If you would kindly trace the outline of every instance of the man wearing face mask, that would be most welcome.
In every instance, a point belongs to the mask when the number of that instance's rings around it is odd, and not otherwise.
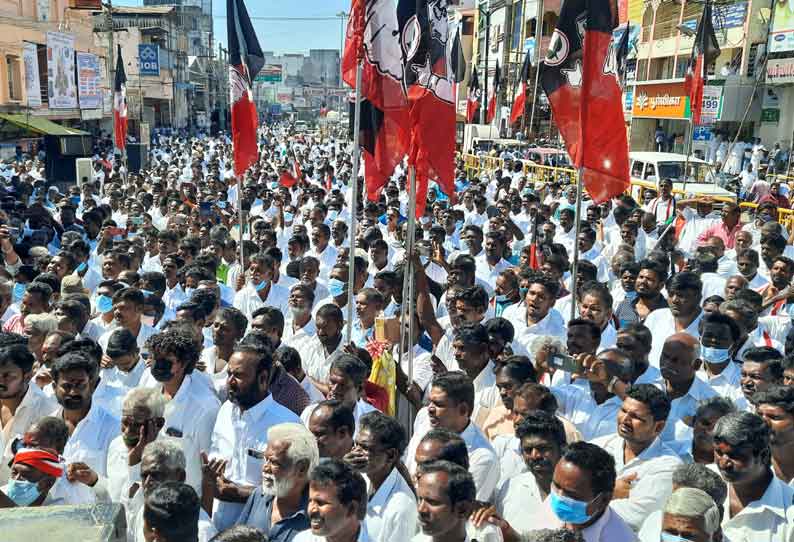
[[[277,308],[284,314],[288,313],[288,306],[289,290],[283,286],[277,284],[272,281],[275,262],[272,257],[262,254],[251,255],[248,271],[248,280],[244,288],[235,294],[233,305],[245,315],[250,320],[254,311],[263,306],[271,306]]]
[[[152,379],[156,382],[154,388],[161,392],[166,400],[164,430],[165,435],[179,439],[189,464],[198,460],[199,453],[210,448],[212,431],[220,405],[214,393],[209,392],[209,383],[205,375],[193,374],[200,355],[200,345],[186,329],[170,329],[152,337],[148,344],[153,363],[148,369],[151,378],[144,377],[144,383]]]
[[[136,341],[138,348],[145,352],[146,349],[146,341],[157,331],[152,327],[145,324],[141,321],[143,314],[144,296],[142,292],[136,288],[125,288],[113,294],[113,317],[118,326],[127,329],[136,337]],[[108,342],[113,331],[108,330],[101,336],[97,342],[105,350],[107,350]]]
[[[141,360],[139,350],[135,338],[129,330],[121,328],[113,330],[110,335],[105,352],[105,356],[111,365],[101,370],[101,380],[93,395],[93,400],[105,408],[116,417],[121,416],[122,402],[124,397],[128,391],[138,386],[146,368],[145,363]]]
[[[50,491],[63,474],[64,466],[57,454],[48,449],[30,448],[21,448],[15,455],[11,467],[11,475],[7,484],[0,489],[0,508],[19,507],[36,507],[62,503],[53,502],[49,495]]]
[[[740,328],[736,321],[723,313],[714,313],[704,316],[700,324],[700,359],[704,364],[697,374],[712,387],[720,396],[729,398],[735,401],[742,399],[740,381],[741,373],[739,364],[735,362],[734,353],[736,349],[736,345],[740,338]]]
[[[554,469],[550,496],[532,516],[531,524],[541,528],[564,528],[581,532],[586,542],[632,542],[636,540],[636,536],[627,524],[609,507],[616,481],[615,462],[609,453],[594,444],[577,442],[568,446]]]
[[[263,459],[267,440],[262,438],[262,432],[277,424],[300,421],[296,415],[275,401],[270,393],[269,385],[273,369],[272,351],[262,345],[247,343],[237,345],[228,363],[227,387],[229,399],[220,408],[212,435],[212,444],[207,458],[202,458],[205,469],[203,492],[206,504],[211,496],[215,496],[213,522],[219,530],[226,529],[234,523],[254,489],[261,484]]]

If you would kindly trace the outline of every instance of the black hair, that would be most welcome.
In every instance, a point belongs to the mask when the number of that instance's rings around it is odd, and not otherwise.
[[[473,413],[475,396],[473,382],[466,374],[460,371],[451,371],[435,377],[432,381],[431,386],[438,388],[444,392],[451,400],[458,404],[463,403],[469,407],[469,414]]]
[[[288,373],[302,367],[301,357],[298,351],[291,347],[282,345],[277,348],[273,355],[274,362],[278,362]]]
[[[506,344],[512,342],[515,337],[515,329],[512,323],[507,319],[499,317],[495,317],[488,320],[485,324],[485,328],[489,336],[490,335],[495,335],[500,337]]]
[[[767,363],[769,372],[771,373],[774,379],[778,381],[782,379],[783,373],[782,361],[783,357],[782,353],[773,347],[764,346],[760,347],[752,347],[745,350],[743,362],[748,362]]]
[[[402,455],[407,445],[407,435],[401,424],[393,417],[388,416],[376,410],[362,416],[359,421],[359,432],[366,428],[377,440],[380,445],[386,449],[395,449],[400,457]]]
[[[313,413],[318,409],[322,407],[327,409],[331,412],[326,421],[329,427],[334,431],[344,427],[347,428],[351,436],[355,433],[356,425],[352,408],[342,403],[342,401],[336,399],[332,399],[319,402],[312,412]]]
[[[264,532],[256,528],[247,525],[237,524],[217,534],[211,538],[209,542],[267,542],[267,538]]]
[[[545,288],[547,292],[551,297],[556,298],[560,290],[560,283],[549,276],[540,272],[529,272],[527,279],[528,286],[535,284],[539,284]]]
[[[596,340],[600,338],[601,334],[601,329],[596,323],[591,320],[579,318],[571,319],[568,325],[569,332],[572,327],[583,327],[587,328],[586,330],[589,334],[591,339]]]
[[[561,451],[565,447],[567,442],[565,429],[562,423],[555,415],[539,410],[537,410],[524,417],[515,430],[516,437],[520,440],[528,436],[539,436],[544,437],[556,443]]]
[[[122,302],[127,301],[140,308],[144,305],[144,295],[138,288],[128,287],[115,292],[112,299],[114,305]]]
[[[671,402],[665,392],[650,384],[632,384],[626,391],[626,397],[642,403],[646,405],[651,413],[655,421],[666,421],[669,415],[671,407]]]
[[[705,314],[698,325],[701,336],[706,325],[717,325],[726,326],[729,328],[731,337],[733,342],[737,341],[741,335],[741,331],[738,325],[734,319],[729,317],[721,312]]]
[[[638,273],[645,269],[652,271],[656,274],[660,282],[663,283],[667,280],[667,268],[658,261],[654,259],[647,258],[639,262],[639,269]]]
[[[520,397],[523,399],[536,394],[539,398],[537,409],[552,414],[557,413],[558,403],[555,397],[549,389],[549,388],[541,384],[530,382],[524,384],[515,391],[514,398]]]
[[[265,319],[265,326],[269,328],[275,328],[277,331],[280,338],[283,333],[285,322],[283,313],[277,308],[270,306],[264,306],[257,309],[252,313],[251,318],[253,320],[263,315]]]
[[[330,303],[320,306],[315,317],[315,321],[318,318],[322,318],[325,320],[332,320],[340,323],[344,321],[344,317],[342,311],[337,305]]]
[[[758,406],[762,404],[767,404],[779,407],[785,411],[788,415],[794,415],[794,387],[779,385],[773,385],[765,391],[754,394],[753,399],[754,405]]]
[[[454,341],[460,341],[467,347],[473,347],[477,349],[487,349],[489,341],[487,329],[482,324],[476,323],[463,323],[454,331]]]
[[[694,292],[697,298],[700,299],[702,292],[702,282],[700,278],[696,273],[686,271],[682,271],[672,276],[666,283],[666,287],[671,296],[675,292],[679,292],[684,290]]]
[[[58,357],[52,365],[51,370],[53,381],[57,384],[60,374],[66,371],[73,371],[82,370],[88,375],[91,382],[95,381],[99,373],[99,364],[84,352],[69,352]]]
[[[168,481],[159,484],[146,496],[143,511],[143,516],[148,526],[155,529],[169,541],[189,541],[198,539],[198,526],[200,507],[199,497],[194,489],[186,483]]]
[[[469,469],[469,461],[468,450],[465,442],[459,434],[445,428],[438,427],[430,430],[422,438],[420,442],[433,441],[440,443],[439,457],[434,460],[443,460],[452,462],[466,469]]]
[[[334,486],[338,500],[344,507],[356,503],[356,510],[358,519],[363,520],[365,516],[368,502],[366,484],[362,476],[351,468],[347,463],[337,459],[330,459],[317,465],[311,472],[309,476],[309,483],[323,487]]]
[[[497,371],[497,373],[505,373],[507,377],[518,382],[520,386],[528,382],[537,382],[537,374],[533,365],[528,361],[524,363],[515,361],[512,361],[520,356],[510,356],[506,361]]]
[[[751,447],[753,455],[757,457],[765,453],[767,465],[770,461],[769,446],[771,431],[767,424],[759,415],[743,411],[723,415],[715,424],[713,438],[715,444],[724,443],[734,448],[747,446]]]
[[[243,312],[233,307],[225,307],[218,310],[216,314],[216,319],[228,321],[238,332],[239,336],[243,336],[248,325],[248,319]]]
[[[447,486],[446,491],[451,505],[455,505],[463,502],[474,502],[476,499],[476,487],[471,473],[459,465],[449,461],[440,460],[421,465],[421,471],[423,476],[435,473],[445,473],[447,476]]]
[[[615,488],[616,474],[614,458],[605,450],[597,445],[586,442],[574,442],[567,446],[560,461],[571,463],[580,469],[588,471],[591,477],[591,486],[594,494],[611,494]]]
[[[0,348],[0,359],[3,365],[8,364],[14,365],[22,370],[23,374],[31,372],[35,361],[34,357],[26,346],[22,344],[10,344]]]
[[[172,355],[181,363],[185,363],[185,374],[191,374],[201,354],[200,347],[196,343],[193,336],[181,330],[174,329],[161,332],[150,337],[146,342],[146,346],[153,356],[157,356],[157,354],[168,354]]]
[[[331,362],[330,370],[338,370],[347,377],[351,379],[355,387],[361,388],[368,377],[370,372],[367,367],[365,362],[353,355],[345,353],[337,353]]]

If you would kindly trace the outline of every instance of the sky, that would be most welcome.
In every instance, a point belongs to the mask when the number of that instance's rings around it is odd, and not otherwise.
[[[338,49],[340,45],[340,20],[314,21],[255,20],[256,17],[333,17],[340,12],[349,10],[350,0],[246,0],[246,5],[263,50],[279,53],[308,53],[309,49],[325,48],[330,49]],[[215,42],[226,45],[226,0],[213,0]],[[143,0],[113,0],[114,5],[135,6],[143,6]]]

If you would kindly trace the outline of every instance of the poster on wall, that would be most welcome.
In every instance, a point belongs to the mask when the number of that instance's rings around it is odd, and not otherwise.
[[[714,85],[705,85],[703,91],[701,121],[701,125],[710,125],[720,119],[722,104],[722,95],[723,87]]]
[[[49,21],[50,15],[50,4],[51,0],[36,0],[37,14],[37,20],[41,22]]]
[[[75,39],[74,35],[55,32],[47,32],[48,91],[49,109],[69,109],[78,107],[78,96],[75,78],[75,54],[74,49]]]
[[[36,44],[30,43],[25,43],[23,49],[23,56],[25,75],[25,83],[27,103],[28,107],[35,108],[41,107],[42,103],[41,98],[41,94],[37,48]]]
[[[790,6],[789,1],[776,6],[771,29],[769,33],[769,52],[774,53],[794,50],[794,11]]]
[[[79,99],[80,109],[96,109],[102,106],[102,94],[100,68],[98,56],[93,54],[77,52],[78,79]]]

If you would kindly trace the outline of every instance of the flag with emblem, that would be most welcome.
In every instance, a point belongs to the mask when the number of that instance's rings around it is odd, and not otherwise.
[[[690,58],[687,65],[684,87],[686,92],[689,97],[691,118],[694,125],[699,125],[701,121],[703,94],[703,90],[707,75],[708,66],[716,60],[720,53],[719,47],[712,20],[712,7],[711,2],[707,0],[696,31],[695,40]]]
[[[264,65],[264,56],[243,0],[227,0],[227,27],[229,62],[229,83],[230,89],[234,174],[240,176],[259,159],[256,134],[258,119],[252,92],[252,81]]]
[[[552,36],[547,54],[541,65],[541,82],[550,104],[556,124],[565,142],[567,150],[573,162],[580,171],[585,188],[596,203],[600,203],[623,192],[629,185],[628,148],[622,102],[622,94],[617,77],[617,49],[611,36],[619,21],[616,0],[563,0],[557,26]]]

